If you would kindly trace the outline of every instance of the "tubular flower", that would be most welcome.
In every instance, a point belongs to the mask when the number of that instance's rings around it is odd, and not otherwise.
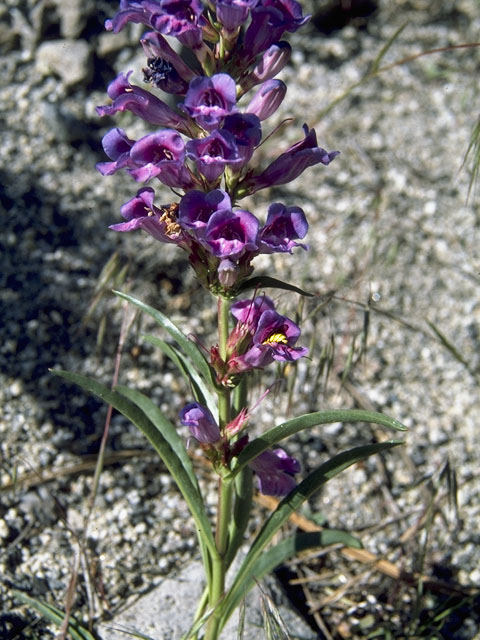
[[[163,129],[145,136],[138,140],[132,147],[130,151],[130,157],[136,168],[128,170],[136,181],[147,181],[154,177],[158,177],[160,181],[170,187],[187,188],[194,186],[193,179],[184,164],[185,156],[185,146],[182,138],[178,132],[172,129]]]
[[[237,326],[246,325],[252,335],[256,330],[261,314],[267,310],[274,310],[275,308],[273,301],[267,296],[263,295],[252,299],[247,299],[241,300],[232,304],[230,310],[232,314],[237,321]]]
[[[161,0],[161,11],[152,16],[151,21],[153,28],[163,34],[177,38],[183,45],[192,49],[197,49],[201,47],[203,43],[203,34],[201,26],[203,22],[201,18],[204,8],[200,0]]]
[[[186,147],[187,157],[195,161],[198,169],[208,182],[214,182],[221,176],[225,169],[226,165],[238,165],[241,161],[235,139],[230,132],[222,130],[214,130],[210,135],[205,138],[194,139],[187,142]]]
[[[274,43],[280,40],[284,30],[282,13],[274,8],[260,5],[251,11],[251,21],[246,30],[243,45],[240,50],[238,56],[241,62],[247,67],[257,56],[265,51]]]
[[[295,0],[261,0],[264,7],[272,7],[279,11],[282,15],[283,23],[283,27],[285,31],[294,32],[307,23],[310,19],[312,15],[303,16],[301,4]]]
[[[144,34],[140,41],[148,60],[146,60],[151,70],[147,71],[143,70],[147,77],[147,81],[151,82],[163,90],[169,93],[178,93],[184,95],[188,89],[188,84],[197,74],[187,65],[176,51],[172,48],[163,35],[152,31]],[[173,77],[167,66],[162,69],[158,70],[160,62],[171,66],[176,72],[180,80],[175,77],[175,89],[183,89],[174,91],[170,89],[169,78]]]
[[[246,179],[242,184],[241,191],[241,195],[251,194],[261,189],[271,186],[285,184],[294,180],[307,168],[319,163],[327,165],[340,153],[337,151],[328,152],[322,148],[318,147],[316,135],[314,128],[309,130],[307,125],[304,125],[305,138],[291,147],[285,152],[279,156],[261,173]]]
[[[236,102],[236,89],[235,82],[232,77],[224,73],[220,73],[209,77],[204,76],[194,78],[190,83],[183,105],[179,106],[194,119],[202,127],[208,131],[218,128],[225,117],[234,113],[237,111]]]
[[[266,309],[259,317],[254,331],[255,324],[241,328],[236,332],[236,327],[232,333],[236,333],[238,341],[236,346],[233,345],[234,337],[229,338],[230,354],[227,364],[227,377],[256,368],[263,368],[275,361],[292,362],[308,354],[308,349],[304,347],[296,347],[295,345],[300,335],[300,328],[288,318],[279,314],[273,309]]]
[[[247,75],[240,79],[239,83],[243,95],[253,87],[275,77],[286,65],[290,59],[292,51],[291,47],[287,41],[281,41],[271,45],[263,54],[259,61],[251,71]]]
[[[300,472],[300,463],[294,458],[289,456],[283,449],[278,448],[276,449],[268,449],[263,452],[252,461],[249,464],[257,476],[259,491],[265,495],[269,495],[279,497],[286,495],[295,488],[296,482],[293,475]]]
[[[259,0],[214,0],[214,2],[216,9],[217,18],[226,31],[233,33],[247,21],[251,9],[255,7],[258,4]]]
[[[265,120],[275,113],[284,99],[287,89],[286,85],[281,81],[274,78],[263,83],[251,101],[246,109],[246,113],[255,114],[261,121]]]
[[[121,208],[121,214],[125,218],[126,222],[114,224],[109,227],[110,229],[121,232],[126,232],[138,229],[142,229],[161,242],[172,243],[186,247],[181,228],[177,221],[177,215],[178,205],[174,204],[160,207],[156,207],[153,203],[155,195],[154,190],[148,187],[146,187],[137,191],[137,195],[126,203]]]
[[[265,226],[260,230],[259,237],[260,253],[286,252],[291,253],[293,248],[298,246],[306,250],[306,245],[295,242],[295,239],[300,239],[304,238],[308,230],[308,224],[303,210],[299,207],[294,206],[288,207],[281,203],[274,203],[269,206],[267,220]]]
[[[112,19],[107,19],[105,23],[105,27],[107,31],[112,31],[116,33],[120,32],[128,22],[141,23],[151,26],[151,19],[153,15],[161,9],[160,1],[137,0],[120,0],[120,9]]]
[[[205,235],[202,241],[203,246],[207,247],[214,256],[221,259],[226,258],[233,260],[237,260],[246,253],[257,250],[258,220],[252,213],[244,210],[238,210],[234,212],[229,210],[221,210],[212,215],[209,220],[205,229]]]
[[[111,116],[118,112],[128,110],[144,120],[156,126],[173,127],[184,133],[188,131],[187,122],[184,116],[177,114],[164,102],[149,92],[129,82],[129,77],[133,71],[130,71],[126,74],[121,73],[117,77],[108,87],[107,92],[109,96],[113,101],[113,104],[109,106],[99,106],[95,108],[97,112],[101,117],[107,115]]]
[[[260,143],[262,135],[260,120],[257,115],[248,113],[244,114],[236,113],[225,118],[221,132],[229,131],[233,136],[236,144],[240,162],[233,166],[235,170],[241,169],[249,162],[253,154],[255,147]]]
[[[206,227],[211,216],[218,211],[225,210],[231,210],[231,203],[230,198],[226,192],[220,189],[216,189],[207,193],[197,190],[190,190],[183,196],[179,204],[179,222],[183,228],[193,229],[198,237],[201,237],[203,231]]]
[[[218,426],[210,411],[198,403],[194,402],[187,405],[180,413],[180,419],[182,424],[189,427],[192,436],[202,444],[213,444],[217,442],[221,439],[220,431]]]
[[[115,128],[106,133],[102,140],[102,145],[105,153],[113,162],[107,162],[97,163],[96,168],[103,175],[110,175],[123,168],[135,166],[130,157],[130,150],[136,141],[129,139],[124,130],[119,128]]]

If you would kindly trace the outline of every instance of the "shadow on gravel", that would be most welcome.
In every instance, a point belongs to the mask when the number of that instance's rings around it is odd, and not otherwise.
[[[95,350],[95,335],[83,332],[80,340],[78,334],[84,311],[83,305],[79,304],[80,290],[72,288],[72,284],[88,276],[84,260],[76,260],[81,244],[89,241],[77,216],[65,211],[56,193],[49,192],[32,184],[19,196],[16,177],[0,171],[0,216],[2,220],[0,239],[0,295],[2,300],[0,316],[0,368],[7,373],[9,378],[22,381],[23,391],[34,396],[45,418],[51,417],[56,423],[66,422],[90,434],[95,428],[94,414],[101,403],[85,395],[80,403],[80,392],[75,394],[75,416],[72,415],[71,390],[48,372],[49,367],[66,365],[68,353],[80,361]],[[103,264],[114,249],[106,240],[99,246],[98,265]]]

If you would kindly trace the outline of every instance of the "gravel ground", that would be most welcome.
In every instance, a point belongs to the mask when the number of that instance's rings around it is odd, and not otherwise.
[[[480,51],[476,48],[449,49],[394,66],[359,86],[322,118],[322,111],[365,74],[383,46],[402,25],[406,25],[383,60],[383,66],[424,51],[478,41],[480,11],[476,1],[383,0],[375,14],[325,36],[313,25],[290,38],[296,54],[282,76],[290,89],[277,117],[295,119],[265,149],[265,157],[299,139],[302,122],[316,127],[320,145],[342,152],[331,166],[312,168],[292,184],[262,192],[244,205],[262,216],[273,199],[302,206],[310,221],[309,252],[257,260],[257,269],[296,282],[318,296],[303,306],[305,343],[313,345],[313,357],[287,376],[288,391],[270,395],[256,412],[257,430],[304,411],[355,406],[383,411],[410,426],[405,447],[345,472],[309,503],[307,516],[358,534],[368,550],[389,560],[404,572],[421,572],[437,584],[418,603],[410,586],[336,553],[308,558],[295,568],[318,612],[315,624],[324,624],[333,638],[364,637],[376,627],[406,638],[408,626],[442,605],[444,595],[453,595],[460,606],[439,637],[473,639],[480,622],[468,596],[480,582],[479,384],[480,374],[480,222],[478,193],[467,198],[470,175],[462,163],[478,113]],[[214,318],[211,300],[199,290],[180,253],[141,234],[116,235],[106,227],[119,220],[119,206],[133,194],[134,184],[120,175],[102,179],[93,166],[103,159],[100,140],[112,123],[97,118],[94,107],[105,102],[105,87],[117,71],[140,67],[135,29],[115,37],[103,32],[103,20],[116,11],[116,1],[7,0],[0,9],[2,147],[0,151],[1,252],[0,393],[0,564],[1,592],[0,637],[10,638],[51,638],[54,632],[11,596],[12,587],[62,607],[87,504],[106,407],[49,373],[51,366],[89,374],[110,383],[124,310],[108,291],[115,282],[106,282],[97,305],[92,306],[102,269],[115,252],[120,267],[127,265],[130,292],[168,313],[172,319],[207,343]],[[104,472],[88,536],[90,587],[82,574],[74,609],[81,616],[113,613],[198,557],[193,526],[169,476],[137,431],[120,416],[113,417]],[[133,324],[123,354],[120,381],[148,392],[173,420],[188,396],[170,363],[142,341],[141,334],[152,327],[143,317]],[[328,456],[381,435],[364,426],[334,425],[301,435],[289,448],[308,471]],[[212,513],[215,505],[212,478],[199,461],[200,480]],[[298,309],[295,295],[275,294],[285,312]],[[132,137],[139,133],[139,125],[127,117],[120,122]]]

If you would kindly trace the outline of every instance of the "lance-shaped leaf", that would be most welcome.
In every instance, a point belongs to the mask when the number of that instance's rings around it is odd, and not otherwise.
[[[16,598],[37,611],[46,619],[60,627],[64,621],[65,617],[65,613],[54,606],[27,595],[21,591],[13,590],[12,595]],[[70,616],[67,629],[69,634],[73,640],[97,640],[97,636],[92,634],[85,628],[72,616]]]
[[[238,550],[243,542],[243,539],[249,523],[252,504],[253,504],[253,473],[250,467],[245,467],[239,475],[235,479],[235,500],[232,518],[229,529],[229,540],[225,563],[228,568],[235,557]]]
[[[165,439],[174,451],[188,475],[192,483],[198,491],[200,491],[191,460],[188,455],[183,440],[179,435],[175,426],[165,417],[160,409],[152,400],[142,393],[137,390],[119,385],[114,390],[119,393],[130,401],[142,411]]]
[[[347,532],[335,529],[327,529],[322,531],[296,534],[287,538],[265,552],[264,551],[253,565],[249,574],[244,581],[243,588],[237,591],[237,597],[231,604],[232,611],[236,609],[247,592],[260,580],[281,564],[293,557],[300,552],[320,547],[325,547],[330,545],[339,544],[350,547],[361,549],[362,545],[358,539]]]
[[[74,383],[104,400],[127,418],[142,431],[157,452],[175,481],[183,496],[195,521],[198,537],[202,543],[208,547],[210,554],[217,555],[216,547],[211,528],[200,493],[185,469],[180,458],[164,436],[144,412],[128,399],[116,391],[112,391],[107,387],[85,376],[61,370],[52,370],[52,372],[69,381]]]
[[[276,426],[268,430],[247,445],[238,457],[238,462],[234,472],[234,476],[247,464],[261,453],[290,436],[308,428],[324,424],[340,422],[344,423],[359,422],[373,423],[390,428],[397,431],[404,431],[409,430],[398,421],[380,413],[362,410],[333,410],[305,414]]]
[[[310,474],[293,490],[285,497],[268,519],[255,539],[236,576],[229,590],[220,605],[221,626],[223,626],[233,611],[236,605],[245,593],[246,585],[250,583],[256,565],[267,544],[293,513],[321,487],[329,480],[350,466],[374,454],[386,451],[404,442],[401,441],[390,441],[376,444],[361,446],[338,454]]]
[[[207,406],[214,417],[218,420],[218,409],[215,396],[211,392],[201,376],[197,372],[192,363],[180,350],[161,339],[155,336],[149,335],[145,335],[145,340],[155,346],[161,349],[164,354],[175,363],[177,367],[187,381],[191,386],[195,400],[204,406]]]
[[[254,289],[266,287],[280,289],[294,292],[306,297],[314,297],[314,294],[307,292],[296,286],[282,281],[266,275],[264,276],[257,276],[243,281],[238,288],[239,293],[250,289]]]
[[[181,348],[184,353],[188,356],[204,379],[212,388],[216,388],[215,376],[203,354],[196,344],[185,335],[169,318],[156,309],[129,295],[118,291],[113,291],[116,295],[128,301],[151,316],[160,326],[166,330],[173,339]]]

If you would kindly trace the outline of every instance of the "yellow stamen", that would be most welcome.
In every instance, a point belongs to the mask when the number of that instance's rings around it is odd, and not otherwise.
[[[286,336],[284,334],[280,333],[274,333],[262,343],[265,344],[270,344],[275,343],[288,344],[288,340]]]
[[[165,231],[168,236],[174,236],[180,233],[181,228],[177,221],[178,209],[178,203],[172,203],[170,206],[161,206],[162,214],[159,220],[164,223],[166,228]]]

